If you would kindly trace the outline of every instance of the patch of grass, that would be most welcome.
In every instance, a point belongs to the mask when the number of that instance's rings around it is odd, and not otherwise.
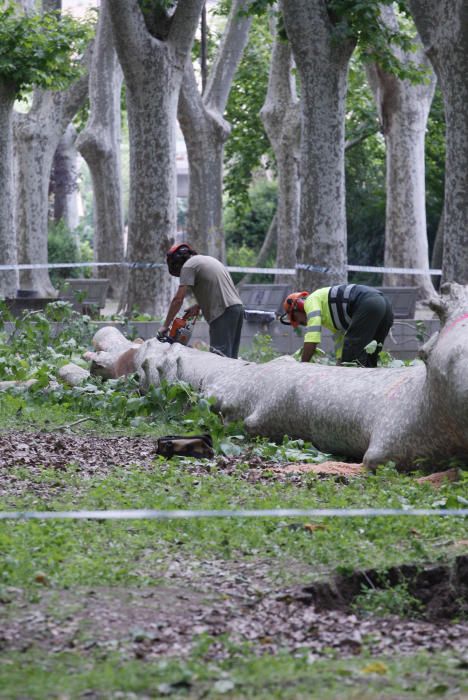
[[[324,519],[320,529],[304,527],[308,519],[285,520],[270,518],[243,519],[233,518],[209,518],[163,521],[150,520],[86,521],[3,521],[0,525],[0,581],[6,585],[34,585],[36,571],[43,571],[51,586],[103,583],[145,585],[151,581],[155,560],[166,561],[176,550],[180,556],[223,558],[250,557],[275,560],[275,576],[289,580],[291,560],[298,562],[297,568],[308,571],[309,580],[331,571],[346,573],[358,569],[386,567],[407,561],[418,562],[448,558],[449,544],[465,537],[466,525],[460,518],[396,517]],[[83,484],[77,471],[61,472],[66,489],[59,496],[40,501],[34,493],[1,499],[0,508],[22,510],[160,509],[307,508],[400,507],[402,502],[412,507],[429,507],[446,492],[453,497],[464,492],[465,482],[447,485],[435,496],[429,486],[421,485],[389,468],[380,469],[376,475],[364,475],[345,484],[331,479],[323,480],[312,475],[304,478],[304,485],[278,481],[250,483],[237,474],[226,475],[213,463],[209,473],[190,473],[190,465],[197,465],[194,460],[167,463],[159,459],[151,472],[137,467],[119,468],[105,478],[93,477]],[[33,477],[39,481],[58,478],[48,470]]]
[[[392,615],[409,616],[414,617],[420,615],[422,611],[422,603],[412,595],[408,589],[408,583],[401,583],[392,586],[388,585],[378,589],[372,588],[366,589],[354,600],[353,607],[357,614],[368,613],[380,616]]]
[[[4,655],[0,663],[0,698],[9,700],[55,698],[76,698],[89,696],[103,698],[129,697],[216,698],[270,700],[352,700],[419,699],[423,697],[440,697],[461,698],[468,689],[463,661],[450,654],[421,654],[389,659],[361,656],[344,660],[315,658],[307,652],[257,657],[251,655],[247,646],[235,653],[231,645],[231,657],[225,661],[213,662],[196,652],[187,660],[165,659],[142,661],[122,658],[117,655],[96,654],[94,659],[71,653],[61,653],[50,656],[29,652]]]

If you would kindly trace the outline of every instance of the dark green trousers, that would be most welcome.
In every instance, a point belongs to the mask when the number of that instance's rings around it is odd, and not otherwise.
[[[209,324],[210,350],[220,353],[229,358],[238,358],[241,333],[243,323],[244,309],[243,305],[239,304],[228,307],[223,314]]]

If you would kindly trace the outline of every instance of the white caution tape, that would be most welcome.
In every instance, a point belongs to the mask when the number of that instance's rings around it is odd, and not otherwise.
[[[131,269],[151,269],[166,268],[166,263],[144,262],[85,262],[82,263],[25,264],[0,265],[0,271],[7,270],[58,269],[96,267],[127,267]],[[331,268],[310,264],[297,264],[295,268],[271,268],[228,266],[227,268],[230,272],[252,274],[284,275],[295,276],[298,270],[305,270],[324,273],[329,272]],[[431,275],[440,276],[443,270],[435,269],[403,268],[347,265],[345,270],[353,272],[384,273],[391,274]]]
[[[13,269],[20,270],[45,269],[56,269],[96,267],[107,267],[111,266],[122,267],[151,269],[156,268],[164,268],[167,266],[163,263],[145,262],[139,262],[135,263],[129,262],[86,262],[84,263],[66,263],[44,264],[27,264],[5,265],[0,265],[0,270],[9,270]]]
[[[408,508],[404,509],[388,508],[339,509],[329,508],[322,509],[306,508],[277,508],[279,509],[203,510],[151,510],[143,509],[109,510],[57,511],[6,511],[0,512],[0,520],[53,520],[57,519],[82,520],[144,520],[149,519],[162,520],[210,518],[218,517],[245,518],[271,517],[275,518],[310,517],[328,518],[333,517],[376,517],[399,516],[423,517],[441,516],[468,517],[468,508],[456,509],[414,509]]]
[[[347,265],[347,271],[366,272],[375,272],[395,274],[429,275],[436,275],[440,276],[442,273],[442,269],[431,269],[409,268],[387,267],[375,267],[363,266]]]

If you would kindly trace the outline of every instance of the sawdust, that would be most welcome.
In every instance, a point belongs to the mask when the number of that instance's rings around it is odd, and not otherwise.
[[[313,473],[321,475],[334,475],[350,477],[355,476],[360,476],[366,472],[365,468],[362,464],[333,461],[327,461],[318,464],[302,463],[289,464],[285,466],[275,468],[274,472],[281,473]]]

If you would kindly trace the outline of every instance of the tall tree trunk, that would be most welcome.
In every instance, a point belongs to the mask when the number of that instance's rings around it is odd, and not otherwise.
[[[170,281],[165,266],[154,269],[147,264],[155,263],[162,264],[175,235],[176,209],[175,134],[178,97],[184,69],[194,37],[204,0],[185,0],[179,3],[165,26],[160,26],[157,39],[150,33],[137,0],[110,0],[109,5],[115,46],[126,80],[130,146],[130,186],[127,257],[133,261],[143,263],[142,267],[132,268],[129,272],[125,303],[127,310],[135,308],[153,314],[162,314],[167,304],[170,293]]]
[[[225,261],[225,245],[222,227],[222,191],[224,143],[230,132],[230,127],[223,116],[233,79],[247,41],[252,18],[238,13],[247,8],[252,0],[233,0],[229,16],[218,53],[211,69],[206,88],[202,95],[199,90],[191,61],[186,66],[179,99],[178,117],[184,136],[187,148],[189,167],[189,195],[187,219],[187,230],[189,239],[197,250]]]
[[[464,284],[468,282],[468,112],[466,108],[468,101],[468,6],[465,0],[409,0],[409,6],[428,56],[434,68],[443,94],[446,122],[446,162],[445,185],[444,247],[442,268],[444,281],[454,281]]]
[[[92,177],[94,210],[94,258],[96,262],[122,262],[124,257],[123,216],[120,153],[120,131],[122,73],[114,47],[107,0],[101,0],[99,19],[92,64],[90,70],[89,91],[91,112],[87,126],[78,138],[77,146],[87,163]],[[95,268],[97,277],[107,277],[110,281],[109,295],[115,299],[121,295],[124,279],[121,267],[111,267]]]
[[[355,43],[352,39],[337,39],[332,21],[328,15],[326,3],[321,0],[281,0],[286,29],[301,80],[302,131],[300,170],[301,184],[300,220],[299,224],[298,265],[310,264],[319,270],[298,269],[297,288],[308,289],[347,281],[347,246],[345,205],[344,148],[344,123],[348,65]]]
[[[300,109],[296,91],[295,81],[292,71],[293,66],[290,45],[279,37],[276,26],[272,23],[274,38],[267,95],[260,114],[267,134],[275,154],[278,173],[277,237],[276,268],[294,268],[296,264],[296,252],[298,236],[300,190],[299,177],[300,137]],[[292,281],[290,276],[276,275],[274,280],[279,283]]]
[[[50,175],[55,151],[66,128],[86,97],[87,91],[88,76],[86,72],[67,89],[61,92],[35,91],[31,110],[26,114],[16,114],[14,124],[16,162],[17,228],[19,257],[21,262],[31,264],[48,264],[47,242],[48,238],[48,195]],[[22,271],[20,277],[22,285],[37,292],[41,296],[54,296],[56,292],[51,282],[47,268]]]
[[[402,267],[428,270],[426,275],[384,274],[384,284],[390,286],[416,286],[419,290],[419,299],[429,299],[435,294],[429,273],[429,260],[425,204],[425,156],[424,145],[427,120],[434,93],[436,81],[421,46],[417,52],[407,53],[393,47],[396,58],[404,65],[413,62],[423,66],[429,71],[429,80],[417,85],[386,72],[376,63],[368,64],[367,73],[377,106],[382,130],[386,144],[386,222],[384,263],[386,267]],[[381,6],[381,16],[386,25],[397,34],[398,24],[393,8]]]
[[[0,265],[15,265],[17,261],[17,250],[14,221],[13,198],[13,108],[16,93],[15,86],[0,80],[0,211]],[[18,275],[17,270],[0,270],[0,297],[15,297],[18,284]]]
[[[77,196],[78,192],[77,179],[78,172],[77,159],[77,151],[75,145],[77,134],[73,124],[69,124],[58,145],[54,156],[50,183],[53,194],[53,218],[56,223],[62,221],[72,233],[77,226],[79,222]]]

